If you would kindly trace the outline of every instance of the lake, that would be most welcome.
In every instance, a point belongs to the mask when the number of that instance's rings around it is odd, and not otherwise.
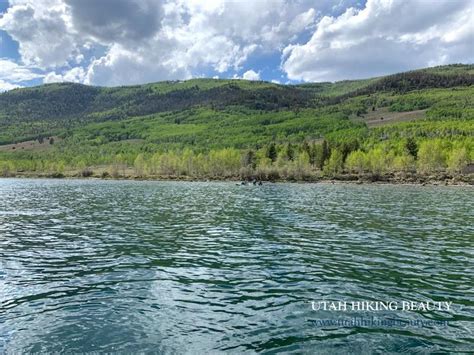
[[[79,352],[236,353],[407,353],[474,351],[474,189],[469,187],[320,184],[267,184],[263,186],[241,186],[228,182],[166,182],[0,179],[0,353],[51,352]],[[415,302],[415,309],[403,310],[404,302]],[[428,309],[418,308],[419,303],[441,306]],[[354,309],[354,304],[367,304],[370,308]],[[393,309],[371,309],[383,303]],[[333,309],[336,303],[351,309]],[[324,310],[321,301],[332,307]]]

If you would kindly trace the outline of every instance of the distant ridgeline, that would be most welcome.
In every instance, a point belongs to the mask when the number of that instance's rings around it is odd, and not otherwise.
[[[350,179],[376,179],[402,180],[433,176],[437,179],[456,179],[470,182],[474,148],[474,65],[457,64],[402,73],[373,79],[294,85],[280,85],[259,81],[198,79],[186,81],[172,81],[134,86],[107,88],[68,83],[52,84],[13,90],[0,95],[0,175],[76,176],[179,178],[252,178],[278,180],[314,180],[324,177]]]

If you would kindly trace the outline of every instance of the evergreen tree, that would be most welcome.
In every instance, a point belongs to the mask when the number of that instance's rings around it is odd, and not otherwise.
[[[295,153],[293,145],[290,143],[288,143],[286,149],[286,156],[289,161],[293,161],[295,158]]]
[[[268,147],[266,156],[270,159],[272,163],[276,161],[278,153],[277,152],[276,146],[274,142],[272,142]]]
[[[303,142],[302,149],[307,155],[309,160],[309,164],[313,166],[315,162],[315,158],[314,143],[312,147],[306,140]]]
[[[323,167],[325,163],[329,158],[331,154],[331,151],[327,141],[325,139],[322,144],[322,153],[320,169],[323,169]]]
[[[405,148],[410,155],[415,159],[417,158],[418,151],[418,147],[416,141],[411,137],[409,137],[406,142],[405,147]]]
[[[256,156],[254,151],[250,149],[250,150],[247,151],[244,157],[244,166],[249,167],[250,167],[253,169],[255,169],[256,165]]]

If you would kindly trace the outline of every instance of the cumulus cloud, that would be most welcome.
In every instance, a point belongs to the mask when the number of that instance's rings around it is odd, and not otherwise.
[[[309,81],[330,81],[353,78],[362,78],[433,65],[446,64],[452,62],[471,62],[474,58],[474,26],[472,26],[473,10],[472,2],[461,0],[428,2],[424,0],[403,1],[399,0],[368,0],[364,9],[358,10],[351,7],[338,17],[326,16],[320,20],[314,33],[308,43],[297,45],[289,45],[284,49],[282,67],[290,79]]]
[[[86,73],[82,67],[76,67],[59,74],[54,73],[56,72],[51,72],[46,75],[43,80],[44,83],[65,82],[69,82],[82,83],[85,81]]]
[[[341,0],[336,3],[331,0],[300,0],[296,1],[282,0],[237,1],[212,0],[9,0],[10,7],[0,18],[0,30],[6,31],[19,45],[22,67],[33,76],[40,69],[44,76],[44,82],[70,81],[96,85],[114,86],[173,79],[185,79],[210,73],[225,77],[241,71],[252,57],[252,69],[242,75],[248,79],[260,77],[260,72],[269,69],[258,65],[258,57],[282,56],[281,69],[290,79],[312,81],[365,77],[430,65],[454,62],[472,62],[473,28],[470,24],[473,16],[469,0],[438,0],[432,4],[424,0],[369,0],[362,9],[350,6],[360,6],[358,0]],[[0,76],[5,82],[14,83],[18,81]]]
[[[35,73],[29,68],[25,66],[21,66],[18,64],[8,59],[4,59],[0,58],[0,79],[7,80],[13,82],[20,82],[32,80],[37,78],[41,78],[43,75]]]
[[[25,66],[20,65],[17,63],[5,58],[0,58],[0,92],[10,90],[16,88],[23,87],[23,82],[26,82],[43,77],[43,75],[35,72],[32,68]]]
[[[22,87],[19,85],[10,83],[5,81],[1,79],[0,80],[0,92],[2,92]]]
[[[79,38],[72,31],[69,24],[67,15],[65,12],[65,5],[61,0],[31,1],[13,1],[12,5],[0,19],[0,29],[7,31],[11,37],[19,43],[19,51],[23,61],[29,65],[36,65],[41,68],[64,65],[77,49]]]
[[[242,78],[246,80],[260,80],[260,73],[256,72],[253,70],[249,70],[244,73]]]
[[[114,46],[107,55],[93,61],[89,67],[85,79],[85,83],[96,85],[114,86],[138,84],[146,82],[166,80],[185,79],[190,78],[191,74],[187,68],[181,64],[174,61],[171,53],[166,53],[166,42],[163,43],[164,48],[155,47],[153,44],[138,51],[130,51],[118,45]],[[152,50],[153,54],[147,56],[148,52]]]
[[[88,83],[104,85],[133,84],[149,81],[190,78],[194,73],[210,68],[219,73],[240,69],[249,57],[259,51],[268,51],[281,47],[302,30],[314,23],[316,14],[315,10],[302,3],[293,3],[280,0],[264,0],[256,2],[198,1],[180,1],[163,2],[161,26],[157,26],[153,35],[143,36],[138,45],[122,42],[114,43],[106,55],[96,60],[90,65],[86,79]]]
[[[296,38],[300,32],[314,25],[317,14],[310,0],[294,2],[282,0],[239,1],[159,0],[48,0],[43,1],[25,0],[12,0],[6,13],[0,20],[0,28],[6,31],[19,43],[21,59],[27,64],[54,70],[47,75],[46,81],[57,80],[82,79],[87,83],[103,85],[129,84],[166,79],[183,79],[211,69],[219,73],[240,70],[249,57],[260,52],[277,51]],[[84,48],[93,48],[99,44],[106,51],[97,58],[86,58]],[[70,66],[83,66],[85,75],[70,77]]]
[[[158,31],[161,25],[162,13],[162,6],[161,1],[150,0],[65,0],[69,8],[73,25],[77,31],[84,35],[89,35],[101,42],[107,45],[111,43],[126,43],[133,46],[134,44],[152,36]]]

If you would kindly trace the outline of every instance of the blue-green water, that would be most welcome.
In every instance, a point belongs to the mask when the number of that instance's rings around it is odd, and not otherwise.
[[[410,353],[474,351],[474,189],[469,187],[443,187],[307,184],[270,184],[259,187],[219,183],[34,180],[0,179],[0,353],[51,352],[87,352],[226,353]],[[321,300],[348,301],[433,301],[452,302],[451,310],[357,312],[313,311],[310,302]],[[332,324],[327,321],[349,321],[355,317],[374,317],[385,324]],[[418,326],[414,323],[390,325],[389,320],[407,321],[436,320],[441,323]]]

